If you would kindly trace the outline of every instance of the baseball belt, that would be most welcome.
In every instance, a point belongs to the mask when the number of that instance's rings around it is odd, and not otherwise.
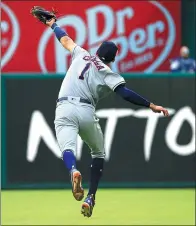
[[[62,101],[65,100],[78,100],[76,98],[72,97],[62,97],[58,99],[57,99],[56,103],[57,101],[57,103]],[[89,104],[93,105],[91,103],[91,102],[85,99],[80,98],[79,101],[79,102]]]

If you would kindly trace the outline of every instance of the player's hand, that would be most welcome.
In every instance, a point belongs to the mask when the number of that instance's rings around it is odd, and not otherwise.
[[[46,21],[46,25],[50,27],[54,24],[53,23],[57,22],[56,21],[53,17],[50,21]]]
[[[168,110],[162,107],[163,106],[158,106],[152,103],[150,104],[150,108],[153,112],[157,113],[161,113],[161,112],[165,115],[163,116],[167,116],[165,117],[169,116]]]

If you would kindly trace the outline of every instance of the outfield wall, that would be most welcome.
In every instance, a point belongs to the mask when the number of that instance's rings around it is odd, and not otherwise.
[[[113,94],[99,103],[97,107],[97,115],[100,119],[100,124],[104,132],[106,149],[106,159],[104,175],[102,179],[101,187],[195,187],[195,76],[190,74],[148,74],[125,74],[127,86],[138,92],[153,102],[167,107],[170,112],[170,118],[165,118],[161,115],[152,113],[149,109],[137,107],[122,100]],[[59,188],[70,187],[70,180],[63,163],[59,158],[60,154],[56,141],[54,127],[54,117],[57,97],[63,76],[51,75],[42,75],[2,75],[1,93],[2,97],[2,170],[2,185],[3,189],[12,188]],[[79,141],[76,155],[78,167],[82,172],[85,186],[87,185],[89,173],[90,159],[88,146]]]

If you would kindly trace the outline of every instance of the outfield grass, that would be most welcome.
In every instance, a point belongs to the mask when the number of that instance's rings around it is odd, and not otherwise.
[[[81,202],[75,201],[70,191],[68,190],[45,190],[23,191],[4,191],[1,193],[2,203],[1,221],[2,225],[84,225],[164,225],[195,225],[195,193],[194,189],[183,189],[175,190],[168,189],[162,190],[154,189],[120,189],[110,190],[103,189],[98,191],[96,205],[93,216],[90,218],[84,218],[80,213]]]

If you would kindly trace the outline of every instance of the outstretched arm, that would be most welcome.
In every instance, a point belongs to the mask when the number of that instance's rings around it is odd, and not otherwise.
[[[55,19],[51,19],[53,20],[46,22],[46,26],[47,25],[52,28],[57,38],[60,42],[64,48],[71,52],[72,52],[77,44],[68,36],[68,34],[55,23]]]
[[[114,91],[119,95],[125,100],[130,102],[136,105],[138,105],[148,107],[154,112],[157,113],[161,113],[161,111],[164,115],[165,116],[169,116],[169,114],[167,110],[161,106],[158,106],[152,103],[151,103],[147,100],[135,92],[125,87],[125,85],[119,85]]]

